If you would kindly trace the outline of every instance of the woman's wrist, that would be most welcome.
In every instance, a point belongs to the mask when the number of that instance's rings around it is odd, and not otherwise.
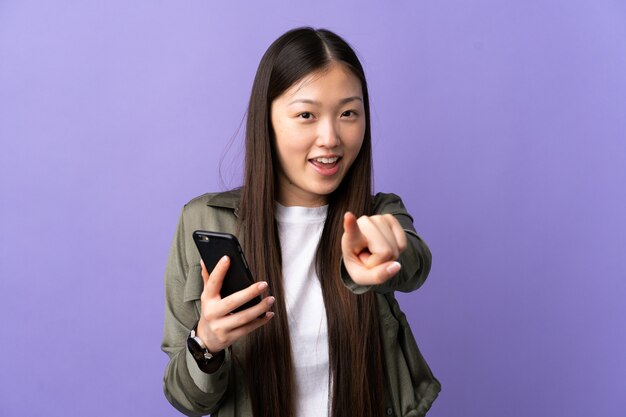
[[[197,336],[196,331],[197,331],[198,323],[196,324],[189,334],[187,342],[187,347],[194,359],[200,369],[206,373],[212,373],[218,370],[224,361],[225,355],[225,350],[221,350],[217,352],[211,352],[207,347],[201,338]]]

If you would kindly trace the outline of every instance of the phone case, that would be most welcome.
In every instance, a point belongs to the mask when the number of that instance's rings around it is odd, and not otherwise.
[[[236,237],[231,234],[225,233],[198,230],[193,233],[193,238],[202,259],[209,273],[213,270],[218,261],[226,254],[230,259],[230,266],[224,279],[220,294],[223,298],[248,287],[255,282],[249,269],[240,245]],[[257,304],[261,301],[261,297],[256,297],[245,304],[232,311],[234,313],[248,308]]]

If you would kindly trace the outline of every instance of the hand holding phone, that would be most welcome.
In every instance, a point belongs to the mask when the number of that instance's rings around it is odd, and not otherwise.
[[[193,233],[193,238],[196,245],[207,270],[213,270],[222,256],[228,256],[230,259],[230,266],[223,281],[220,293],[221,297],[225,298],[232,294],[242,290],[253,284],[254,280],[246,262],[242,249],[236,237],[230,233],[213,232],[198,230]],[[253,306],[261,301],[260,296],[255,298],[231,311],[237,312]]]
[[[267,290],[268,286],[266,282],[253,283],[250,275],[246,277],[251,280],[245,282],[237,278],[233,278],[234,282],[230,289],[224,290],[224,285],[230,274],[234,259],[238,259],[236,254],[231,260],[231,254],[240,253],[236,244],[236,252],[228,251],[230,255],[218,254],[212,254],[206,257],[211,264],[216,257],[217,259],[209,274],[205,260],[202,266],[202,276],[204,283],[204,288],[201,298],[201,314],[196,333],[203,341],[211,353],[216,353],[226,348],[237,340],[265,324],[274,316],[274,312],[269,311],[275,300],[271,295],[261,299],[261,295]],[[243,289],[228,294],[226,293],[243,284]],[[201,236],[203,234],[199,231],[194,234],[194,239],[199,247],[196,235]],[[242,265],[248,269],[241,252]],[[247,304],[252,306],[246,308]],[[239,275],[231,274],[235,277]]]

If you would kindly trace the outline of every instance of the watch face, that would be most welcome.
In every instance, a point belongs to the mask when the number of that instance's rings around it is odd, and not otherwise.
[[[203,362],[207,360],[205,353],[209,353],[207,350],[202,348],[194,338],[189,337],[187,341],[187,345],[190,352],[196,361],[197,362]]]

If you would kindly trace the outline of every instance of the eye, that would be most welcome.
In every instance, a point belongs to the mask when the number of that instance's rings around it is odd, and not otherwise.
[[[309,119],[313,118],[313,114],[309,112],[303,112],[297,115],[299,116],[297,117],[308,120]]]
[[[342,117],[346,117],[353,118],[357,116],[358,114],[356,111],[352,110],[346,110],[348,111],[344,111],[341,115]]]

